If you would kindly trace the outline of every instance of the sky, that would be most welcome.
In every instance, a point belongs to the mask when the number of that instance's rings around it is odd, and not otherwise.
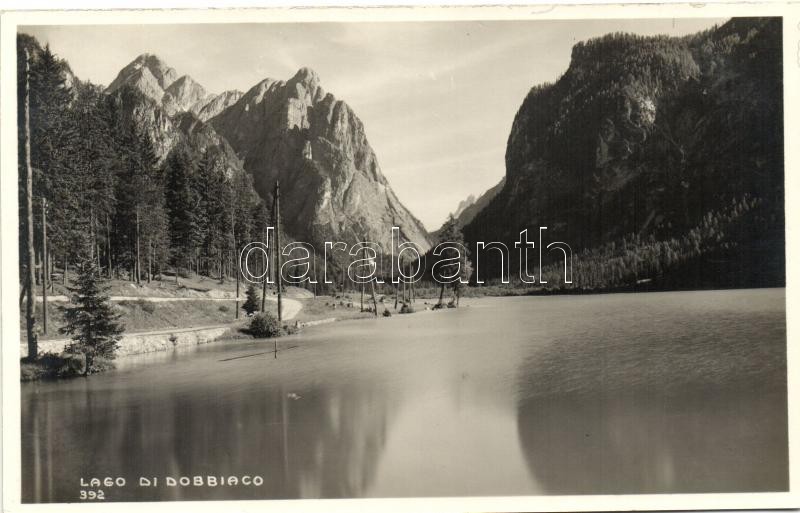
[[[324,89],[350,105],[363,122],[368,139],[377,156],[381,169],[401,201],[431,230],[437,229],[463,198],[482,193],[504,177],[506,143],[514,117],[531,86],[554,81],[567,70],[573,44],[612,32],[629,32],[644,35],[664,34],[677,36],[694,33],[725,21],[720,19],[687,18],[653,20],[574,20],[330,23],[34,26],[19,27],[68,61],[78,78],[107,86],[124,66],[142,53],[156,54],[180,75],[187,74],[213,93],[236,88],[244,92],[265,78],[289,80],[300,67],[311,67],[319,76]]]

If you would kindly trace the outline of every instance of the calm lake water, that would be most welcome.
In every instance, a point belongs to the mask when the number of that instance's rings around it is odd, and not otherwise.
[[[107,500],[165,500],[711,492],[779,491],[788,489],[785,290],[756,290],[480,299],[461,309],[319,326],[280,341],[277,360],[270,342],[228,341],[186,350],[120,359],[118,371],[82,379],[22,386],[23,501],[79,501],[81,478],[125,477],[125,487],[101,487]],[[165,477],[262,476],[262,486],[166,486]],[[158,477],[158,487],[139,487],[141,477]]]

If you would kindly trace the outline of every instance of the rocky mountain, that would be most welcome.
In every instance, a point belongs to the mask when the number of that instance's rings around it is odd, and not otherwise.
[[[346,103],[325,92],[316,73],[303,67],[288,81],[266,79],[254,86],[237,101],[210,121],[216,131],[224,136],[244,162],[244,166],[253,176],[256,188],[263,198],[270,197],[276,180],[281,182],[283,220],[289,234],[301,240],[316,243],[341,240],[351,243],[365,238],[389,248],[392,226],[400,226],[403,239],[416,242],[426,251],[430,245],[428,235],[422,224],[402,205],[382,173],[376,156],[367,139],[363,123]]]
[[[188,111],[196,114],[215,96],[208,93],[203,87],[186,74],[176,80],[166,88],[162,100],[162,104],[169,115],[172,115],[180,111]]]
[[[193,111],[198,103],[208,96],[203,88],[189,77],[185,75],[173,80],[177,74],[173,68],[167,66],[155,56],[145,55],[138,58],[122,70],[115,81],[105,90],[113,102],[120,123],[133,126],[149,137],[159,162],[164,162],[170,152],[178,148],[188,150],[198,162],[203,155],[208,156],[211,165],[229,178],[246,174],[242,162],[228,143],[211,125],[198,118]],[[143,83],[161,86],[167,84],[162,96],[152,94],[153,88],[142,88]]]
[[[146,96],[158,102],[163,98],[165,90],[170,85],[178,78],[176,71],[161,61],[157,56],[150,54],[141,54],[119,72],[116,78],[107,88],[107,93],[113,93],[126,84],[139,90]]]
[[[122,69],[105,91],[110,94],[115,92],[124,87],[133,88],[160,105],[168,116],[172,116],[180,112],[191,112],[197,115],[210,102],[217,101],[219,97],[226,98],[230,96],[227,92],[219,96],[208,93],[203,87],[188,75],[179,76],[175,69],[163,62],[158,56],[151,54],[142,54]]]
[[[207,121],[235,103],[242,97],[243,93],[237,90],[230,90],[213,97],[197,112],[197,116],[203,121]]]
[[[505,183],[505,176],[497,184],[486,191],[477,198],[473,195],[468,196],[466,199],[461,201],[457,207],[456,211],[452,213],[458,224],[462,228],[470,223],[479,212],[488,205],[491,201],[502,189]],[[432,237],[436,238],[441,230],[441,228],[431,233]]]
[[[782,26],[780,18],[735,18],[724,25],[692,36],[677,38],[613,34],[574,45],[570,66],[557,82],[533,87],[515,116],[507,144],[505,185],[465,228],[466,240],[500,240],[512,244],[521,230],[546,226],[552,239],[566,241],[586,260],[596,259],[583,275],[616,274],[615,283],[643,278],[659,280],[694,269],[693,286],[720,286],[781,284],[783,273],[783,176]]]
[[[463,211],[474,204],[476,200],[475,194],[470,194],[466,199],[461,201],[458,205],[456,209],[451,215],[456,218],[460,216]]]

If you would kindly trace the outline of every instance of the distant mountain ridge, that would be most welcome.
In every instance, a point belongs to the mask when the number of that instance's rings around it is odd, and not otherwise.
[[[495,185],[487,190],[477,198],[473,195],[468,196],[466,199],[461,201],[454,212],[451,215],[456,219],[458,226],[462,228],[470,223],[474,219],[476,215],[486,207],[502,189],[505,184],[505,176]],[[435,239],[441,230],[441,227],[430,234]]]

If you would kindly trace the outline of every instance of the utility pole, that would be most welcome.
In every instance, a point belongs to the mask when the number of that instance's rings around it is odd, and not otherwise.
[[[106,224],[107,246],[108,276],[111,280],[113,273],[111,240],[110,220],[110,216],[106,213]]]
[[[278,322],[282,325],[282,293],[281,252],[280,233],[281,229],[280,214],[280,196],[279,181],[276,181],[275,188],[275,236],[276,240],[275,247],[275,253],[277,257],[276,273],[277,283]]]
[[[140,243],[139,220],[139,208],[137,204],[136,211],[136,260],[135,269],[136,281],[137,285],[141,285],[141,279],[140,275],[141,271],[140,258]]]
[[[378,317],[378,310],[376,294],[375,287],[375,281],[377,278],[377,276],[373,276],[370,282],[374,313],[374,317]]]
[[[261,308],[261,313],[265,312],[266,305],[266,301],[268,278],[272,272],[271,268],[273,263],[269,255],[265,255],[263,258],[264,263],[263,270],[264,272],[262,285]],[[269,231],[267,231],[267,243],[269,252],[272,253],[273,249],[269,239]],[[275,219],[275,205],[273,202],[273,219]]]
[[[47,265],[48,260],[47,251],[47,198],[42,198],[42,330],[46,336],[47,334],[47,283],[50,278]]]
[[[29,82],[30,72],[30,57],[27,48],[25,54],[26,69],[24,114],[25,122],[25,147],[26,169],[27,173],[26,180],[27,256],[26,289],[27,287],[26,325],[28,348],[28,359],[35,359],[38,354],[38,342],[34,330],[35,326],[34,279],[34,273],[33,220],[32,192],[33,184],[33,175],[31,161],[30,128],[30,86]]]
[[[239,310],[240,279],[240,262],[236,238],[235,227],[235,218],[232,212],[231,221],[231,234],[233,241],[233,255],[236,259],[236,265],[230,269],[236,274],[235,317],[238,321],[240,315]]]
[[[46,213],[47,201],[43,196],[42,201],[42,310],[43,332],[46,336],[47,332],[47,287],[49,279],[49,272],[48,263],[49,259],[47,249],[47,220]]]

